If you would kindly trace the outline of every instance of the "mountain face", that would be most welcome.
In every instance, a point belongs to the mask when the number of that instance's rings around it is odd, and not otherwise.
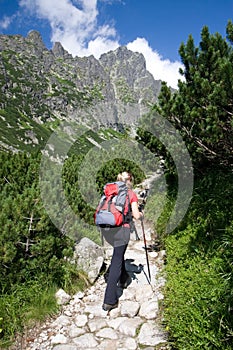
[[[150,105],[156,102],[161,86],[161,81],[155,81],[153,77],[146,69],[145,59],[142,54],[132,52],[125,47],[120,47],[116,50],[103,54],[98,61],[94,56],[84,57],[74,57],[65,50],[60,43],[56,43],[51,51],[46,48],[39,33],[35,31],[30,31],[26,38],[19,35],[0,35],[0,121],[1,131],[0,136],[1,148],[16,149],[27,148],[27,145],[35,147],[44,143],[50,134],[56,127],[60,120],[70,121],[87,125],[93,128],[103,126],[112,127],[119,129],[127,125],[134,125],[143,113],[147,112]]]

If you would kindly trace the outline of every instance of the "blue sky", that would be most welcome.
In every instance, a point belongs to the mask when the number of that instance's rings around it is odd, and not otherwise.
[[[201,29],[206,24],[212,34],[219,32],[224,38],[227,21],[233,17],[233,0],[108,0],[0,0],[0,34],[20,34],[24,36],[32,29],[38,30],[41,34],[46,47],[50,49],[55,41],[60,41],[64,48],[75,56],[87,56],[93,54],[97,59],[102,53],[113,50],[122,45],[126,45],[130,50],[143,53],[146,60],[147,69],[154,75],[155,79],[161,79],[167,81],[170,86],[176,87],[177,81],[180,76],[178,71],[181,64],[178,52],[181,42],[186,42],[190,33],[193,37],[197,47],[199,45]]]

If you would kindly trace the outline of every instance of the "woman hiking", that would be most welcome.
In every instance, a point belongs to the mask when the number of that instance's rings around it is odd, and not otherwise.
[[[127,286],[127,281],[129,280],[129,276],[126,270],[125,265],[124,255],[128,245],[130,238],[130,222],[125,222],[121,226],[112,228],[101,229],[103,235],[107,242],[113,246],[113,253],[110,266],[104,298],[104,301],[102,306],[103,310],[108,311],[118,307],[118,302],[117,287],[126,288]],[[127,187],[129,200],[131,211],[131,219],[143,219],[143,213],[139,211],[138,206],[138,200],[137,196],[132,189],[133,182],[133,178],[131,174],[125,171],[117,175],[117,180],[125,183]]]

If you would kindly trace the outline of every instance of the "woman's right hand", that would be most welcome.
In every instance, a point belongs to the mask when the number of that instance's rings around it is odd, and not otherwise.
[[[131,204],[133,217],[137,220],[140,220],[138,219],[142,220],[143,218],[143,213],[139,211],[138,204],[137,202],[134,202]]]

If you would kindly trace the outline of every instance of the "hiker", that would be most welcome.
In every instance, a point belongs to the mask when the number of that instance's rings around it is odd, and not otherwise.
[[[102,228],[101,230],[103,235],[107,242],[113,246],[113,253],[110,266],[109,271],[105,293],[103,306],[102,306],[105,311],[109,311],[117,307],[118,307],[117,287],[126,288],[128,284],[129,278],[130,278],[125,268],[125,264],[124,257],[125,252],[130,239],[130,231],[131,233],[130,223],[123,223],[121,227],[107,228]],[[121,172],[117,177],[117,181],[122,181],[127,185],[130,205],[131,209],[131,220],[136,219],[143,219],[143,213],[139,211],[138,206],[138,200],[137,195],[133,192],[132,188],[133,182],[133,178],[131,174],[127,172]]]

